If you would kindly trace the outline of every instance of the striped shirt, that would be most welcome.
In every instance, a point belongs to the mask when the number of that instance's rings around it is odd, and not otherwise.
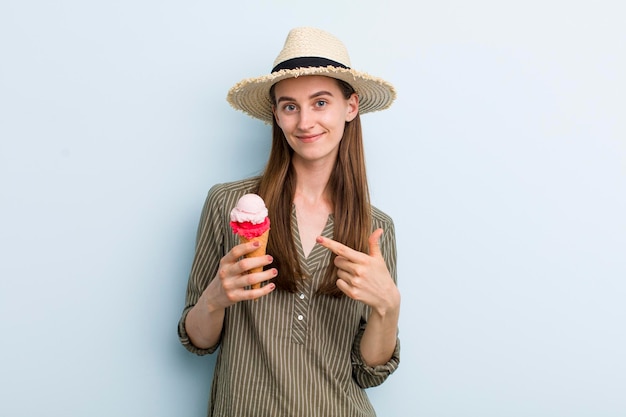
[[[367,366],[361,357],[360,343],[369,314],[369,307],[348,297],[336,298],[316,293],[331,258],[330,251],[320,245],[315,246],[307,258],[303,256],[294,209],[291,219],[293,234],[302,267],[308,278],[302,280],[296,293],[277,290],[255,301],[242,301],[227,308],[220,343],[208,349],[199,349],[190,342],[184,326],[186,316],[216,273],[220,260],[239,240],[229,227],[229,213],[240,197],[254,189],[258,180],[253,178],[235,182],[215,185],[209,192],[201,215],[196,244],[196,251],[188,283],[185,306],[178,327],[180,341],[191,352],[202,355],[219,351],[211,391],[208,415],[212,417],[268,417],[287,416],[310,417],[376,416],[364,389],[381,384],[399,365],[399,340],[388,364],[373,367]],[[386,230],[380,241],[380,248],[392,277],[396,281],[396,252],[394,227],[391,218],[376,208],[372,208],[374,230],[380,227]],[[334,216],[330,215],[322,235],[332,238]]]

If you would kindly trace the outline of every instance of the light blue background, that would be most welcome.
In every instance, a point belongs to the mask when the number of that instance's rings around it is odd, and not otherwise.
[[[312,25],[330,30],[348,44],[354,67],[394,82],[400,95],[391,110],[363,117],[373,202],[395,218],[399,250],[399,283],[403,296],[401,324],[402,360],[399,370],[382,386],[368,391],[381,417],[405,415],[433,417],[486,416],[626,416],[626,389],[626,279],[626,35],[621,1],[375,1],[343,2],[233,1],[80,1],[4,0],[0,5],[0,391],[0,416],[204,416],[215,357],[194,357],[180,346],[175,333],[192,258],[196,227],[205,194],[212,184],[258,173],[268,152],[268,128],[226,105],[225,91],[240,79],[267,73],[291,26]]]

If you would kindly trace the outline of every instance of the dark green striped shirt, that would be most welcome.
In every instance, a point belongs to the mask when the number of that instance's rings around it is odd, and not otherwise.
[[[317,244],[305,259],[299,240],[295,210],[291,218],[294,236],[301,263],[309,278],[303,280],[296,294],[277,290],[258,300],[241,302],[229,307],[226,311],[220,344],[209,349],[199,349],[192,345],[184,328],[185,317],[216,273],[220,260],[239,240],[229,227],[229,214],[239,198],[253,189],[257,182],[255,178],[215,186],[209,191],[202,213],[198,231],[195,256],[189,279],[185,306],[178,327],[180,341],[190,351],[199,355],[212,353],[220,347],[211,391],[208,415],[214,417],[272,417],[283,416],[312,417],[375,416],[375,412],[364,389],[381,384],[399,365],[399,340],[391,360],[385,365],[370,367],[364,364],[360,352],[360,343],[369,315],[369,308],[362,303],[346,297],[337,298],[315,294],[330,260],[330,251]],[[380,242],[381,251],[392,276],[396,280],[396,252],[394,227],[391,218],[376,208],[372,208],[374,229],[380,227],[386,230]],[[333,237],[333,216],[330,215],[322,236]]]

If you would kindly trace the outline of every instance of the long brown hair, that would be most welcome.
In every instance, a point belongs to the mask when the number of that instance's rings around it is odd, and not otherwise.
[[[306,278],[298,261],[296,246],[293,240],[291,221],[292,208],[296,182],[296,174],[291,162],[293,152],[279,126],[273,119],[272,142],[269,158],[259,183],[258,194],[263,197],[267,205],[272,225],[267,251],[274,257],[273,266],[280,272],[274,281],[278,288],[292,292],[297,291],[297,281]],[[368,252],[368,238],[371,232],[371,212],[360,117],[358,114],[353,120],[346,123],[335,166],[328,183],[330,194],[333,198],[334,229],[333,234],[335,240],[362,252]],[[342,293],[336,286],[336,268],[333,263],[334,253],[318,292],[340,297]],[[347,100],[356,91],[347,83],[337,80],[344,96]],[[275,104],[274,88],[270,92],[272,100]]]

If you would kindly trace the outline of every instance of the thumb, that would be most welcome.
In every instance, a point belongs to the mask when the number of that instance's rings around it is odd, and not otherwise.
[[[369,247],[369,252],[370,256],[382,256],[381,253],[379,244],[379,240],[383,233],[383,229],[379,228],[380,229],[377,229],[372,233],[368,239]]]

